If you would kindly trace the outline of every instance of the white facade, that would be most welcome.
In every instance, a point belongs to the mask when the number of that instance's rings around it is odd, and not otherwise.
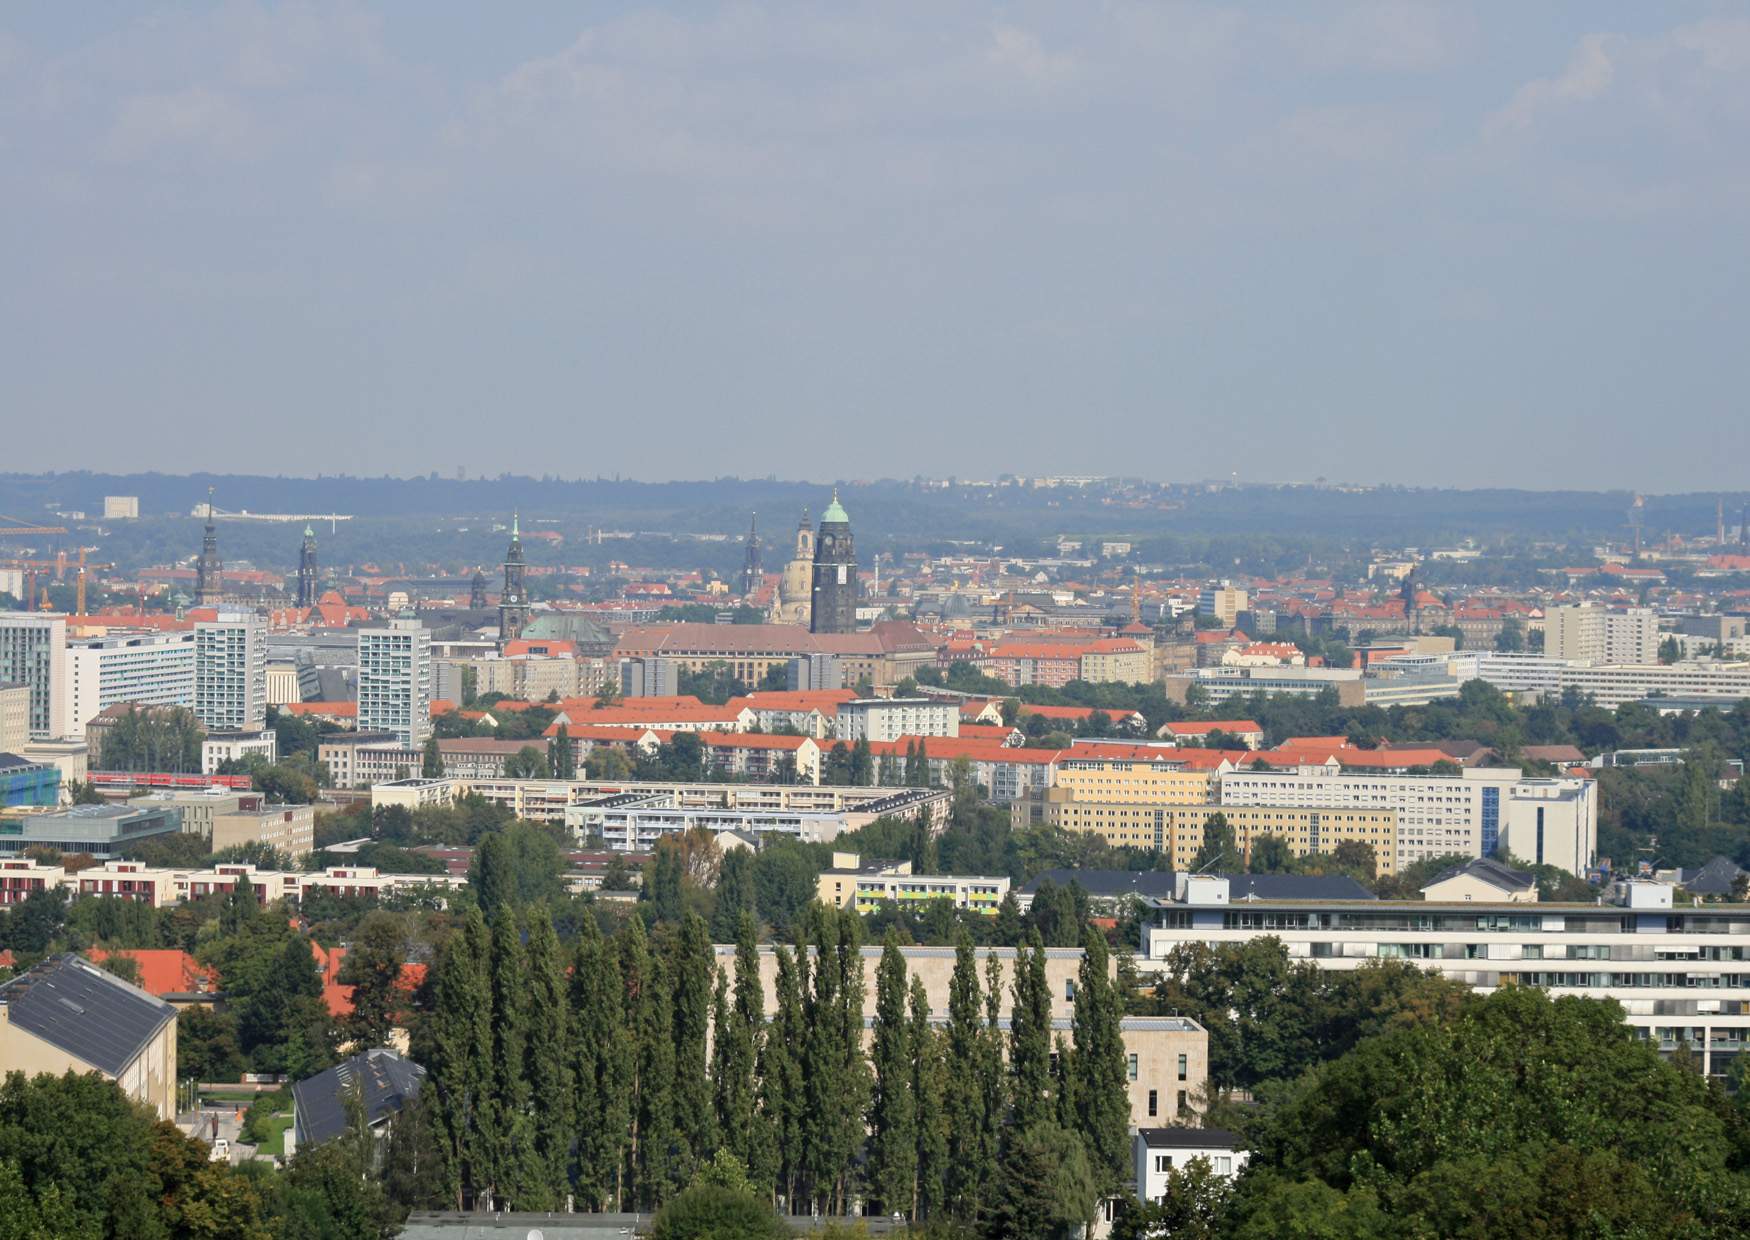
[[[252,614],[222,614],[217,620],[195,624],[194,711],[208,731],[261,731],[266,724],[266,657],[265,626],[260,617]]]
[[[270,764],[277,761],[277,732],[265,729],[258,732],[210,732],[202,741],[202,774],[215,774],[223,763],[245,759],[252,754],[259,755]]]
[[[75,638],[67,644],[65,655],[69,726],[79,732],[107,706],[130,702],[148,706],[194,706],[197,638],[194,631],[113,633],[101,637]]]
[[[1291,959],[1346,971],[1378,959],[1405,959],[1486,993],[1508,984],[1540,986],[1554,995],[1617,999],[1637,1036],[1668,1052],[1687,1041],[1710,1075],[1721,1075],[1750,1042],[1750,905],[1673,905],[1668,884],[1633,883],[1612,903],[1258,900],[1230,904],[1202,899],[1194,889],[1185,900],[1145,900],[1139,969],[1157,971],[1178,943],[1243,943],[1266,935],[1282,941]]]
[[[1597,835],[1597,791],[1595,781],[1576,778],[1529,778],[1512,768],[1473,768],[1451,776],[1345,772],[1336,763],[1288,768],[1223,770],[1218,779],[1218,801],[1228,805],[1343,809],[1388,808],[1397,811],[1399,839],[1398,870],[1425,858],[1451,854],[1487,856],[1504,849],[1525,862],[1552,865],[1578,875],[1595,859]]]
[[[1223,627],[1232,628],[1239,614],[1248,608],[1248,596],[1246,590],[1232,586],[1230,582],[1224,581],[1204,587],[1199,596],[1197,606],[1197,615],[1217,619]]]
[[[1218,1129],[1168,1128],[1160,1129],[1142,1128],[1132,1137],[1136,1192],[1142,1202],[1157,1203],[1165,1198],[1170,1175],[1175,1169],[1182,1170],[1195,1159],[1204,1158],[1213,1174],[1231,1180],[1241,1172],[1249,1160],[1249,1151],[1238,1148],[1234,1134]]]
[[[105,520],[137,519],[139,515],[139,501],[137,496],[104,496],[103,516]]]
[[[402,745],[421,746],[429,733],[432,680],[432,663],[428,632],[416,619],[393,619],[387,628],[361,629],[358,635],[358,700],[357,731],[392,733]]]
[[[21,683],[30,687],[28,727],[32,739],[60,738],[69,734],[68,703],[65,685],[66,617],[24,612],[0,612],[0,683]]]
[[[1657,664],[1660,637],[1656,613],[1650,608],[1631,608],[1624,611],[1611,611],[1595,604],[1551,607],[1546,613],[1544,624],[1545,641],[1544,654],[1551,658],[1609,664]]]
[[[1453,657],[1452,666],[1457,679],[1482,679],[1505,692],[1559,698],[1569,689],[1593,699],[1596,705],[1610,710],[1628,702],[1660,697],[1717,699],[1724,709],[1750,694],[1750,663],[1598,664],[1565,660],[1537,654],[1483,653],[1461,654]]]
[[[857,699],[839,704],[834,729],[837,740],[893,741],[905,737],[958,737],[960,716],[958,701],[926,698]]]

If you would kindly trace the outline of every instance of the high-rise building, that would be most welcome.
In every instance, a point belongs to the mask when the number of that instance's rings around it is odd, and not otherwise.
[[[318,585],[318,574],[315,537],[311,526],[306,524],[300,549],[297,578],[297,607],[307,608],[316,604]]]
[[[219,603],[223,595],[223,566],[217,547],[212,497],[213,491],[209,488],[202,549],[196,565],[197,580],[194,601],[197,606],[211,606]]]
[[[357,725],[359,732],[391,733],[404,746],[422,745],[430,731],[430,705],[433,674],[429,633],[415,618],[396,618],[385,627],[361,629],[358,634]]]
[[[508,642],[518,637],[528,622],[529,609],[524,580],[525,560],[520,538],[520,514],[514,514],[511,538],[503,565],[504,585],[499,604],[501,642]]]
[[[1248,601],[1247,591],[1224,580],[1219,583],[1211,583],[1201,591],[1197,606],[1197,615],[1206,618],[1214,618],[1223,628],[1231,628],[1235,625],[1238,615],[1247,609]]]
[[[195,627],[194,711],[208,732],[260,731],[266,727],[266,628],[261,618],[253,613],[222,613],[217,620],[198,622]]]
[[[68,734],[65,652],[66,639],[65,616],[19,612],[0,612],[0,683],[22,684],[29,687],[28,732],[32,739],[54,739]]]
[[[1656,612],[1649,608],[1632,608],[1614,612],[1595,604],[1550,607],[1545,618],[1545,656],[1553,659],[1580,660],[1604,664],[1657,664],[1660,636]]]
[[[112,632],[103,636],[70,639],[65,650],[68,723],[73,732],[82,734],[87,724],[108,706],[124,702],[150,706],[194,706],[195,697],[197,634],[191,630],[163,632]]]
[[[835,489],[833,499],[823,514],[815,547],[812,574],[810,629],[814,633],[842,634],[856,632],[857,568],[852,534],[847,512],[840,503]]]

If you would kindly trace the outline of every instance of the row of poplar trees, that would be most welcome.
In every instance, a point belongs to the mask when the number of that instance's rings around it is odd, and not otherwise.
[[[867,1023],[860,915],[815,904],[802,918],[792,943],[775,947],[774,995],[768,1018],[753,917],[741,915],[733,971],[719,969],[706,924],[696,913],[649,933],[636,917],[608,938],[586,917],[574,947],[563,949],[545,907],[499,907],[490,925],[473,909],[439,949],[428,985],[414,1056],[428,1068],[443,1198],[458,1207],[596,1211],[658,1208],[721,1149],[734,1155],[781,1210],[835,1214],[857,1208],[986,1224],[1003,1211],[1004,1160],[1038,1148],[1044,1131],[1085,1161],[1092,1191],[1115,1190],[1127,1173],[1129,1113],[1119,994],[1109,977],[1105,941],[1090,932],[1075,992],[1072,1045],[1053,1037],[1044,952],[1036,938],[1018,953],[1010,980],[993,953],[982,980],[971,940],[961,934],[944,1024],[890,933],[878,965],[875,1012]],[[1007,1030],[999,1018],[1005,984],[1015,998]]]

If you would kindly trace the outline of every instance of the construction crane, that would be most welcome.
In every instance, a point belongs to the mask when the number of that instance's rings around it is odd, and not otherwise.
[[[107,562],[103,563],[91,562],[87,560],[87,553],[99,548],[82,546],[78,550],[78,561],[76,585],[76,602],[75,615],[82,617],[87,614],[87,569],[113,569],[115,564]]]
[[[16,518],[0,514],[0,537],[20,537],[65,535],[69,532],[65,526],[33,525]]]

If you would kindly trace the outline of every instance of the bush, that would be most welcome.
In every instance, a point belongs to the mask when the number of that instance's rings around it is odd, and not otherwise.
[[[651,1234],[654,1240],[781,1240],[792,1233],[770,1206],[751,1195],[707,1183],[697,1183],[668,1202],[656,1215]]]

